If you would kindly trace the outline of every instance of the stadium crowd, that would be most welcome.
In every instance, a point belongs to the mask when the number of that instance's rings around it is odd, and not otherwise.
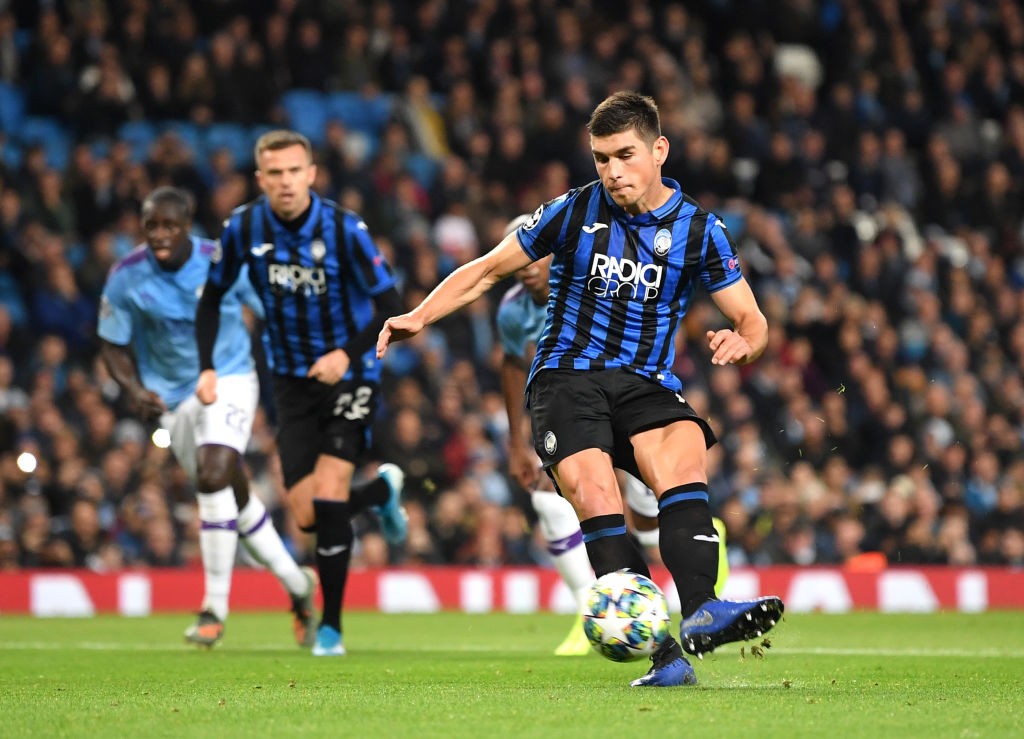
[[[727,524],[731,564],[851,564],[879,552],[891,564],[1024,564],[1024,10],[1013,0],[946,2],[939,0],[775,0],[690,3],[590,0],[259,1],[75,0],[0,4],[0,569],[82,566],[97,570],[195,563],[198,527],[193,491],[156,433],[131,417],[96,352],[97,297],[110,265],[141,241],[138,205],[151,188],[174,183],[196,194],[198,231],[215,237],[230,210],[254,196],[251,142],[270,127],[291,126],[309,135],[318,149],[318,191],[361,213],[397,272],[410,308],[448,272],[496,243],[508,219],[595,177],[584,124],[593,105],[614,89],[638,89],[655,96],[672,149],[664,171],[726,222],[770,325],[769,349],[750,367],[711,367],[703,338],[715,315],[709,302],[695,304],[684,325],[677,367],[688,400],[719,432],[711,457],[712,506]],[[501,357],[492,321],[499,291],[387,354],[384,404],[375,432],[380,458],[405,467],[410,530],[405,548],[390,551],[371,520],[360,521],[356,567],[390,563],[544,564],[527,497],[504,472],[507,426],[497,380]],[[282,509],[272,418],[262,411],[247,456],[254,483],[297,557],[309,560],[306,539]]]

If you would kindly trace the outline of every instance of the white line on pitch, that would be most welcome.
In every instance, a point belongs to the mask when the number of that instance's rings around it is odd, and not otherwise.
[[[997,658],[1024,659],[1024,650],[1016,650],[937,648],[860,648],[794,647],[776,646],[769,654],[783,656],[791,655],[812,656],[853,656],[899,658]],[[31,641],[19,642],[0,642],[0,651],[50,651],[73,650],[96,651],[127,651],[180,652],[197,651],[194,646],[160,643],[104,642],[87,642],[65,643]],[[500,649],[485,645],[442,646],[434,648],[422,645],[401,647],[404,652],[535,652],[542,648],[535,646],[519,646],[507,644]],[[242,642],[229,645],[226,650],[234,652],[263,651],[302,652],[286,644],[250,644]],[[735,656],[735,648],[742,645],[732,645],[718,651],[715,656],[722,657]],[[376,651],[372,646],[365,651]]]

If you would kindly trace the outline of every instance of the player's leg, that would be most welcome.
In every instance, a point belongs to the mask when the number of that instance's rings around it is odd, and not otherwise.
[[[200,469],[217,484],[230,486],[238,509],[238,533],[242,544],[252,556],[274,574],[288,592],[292,602],[293,626],[299,645],[311,646],[313,613],[312,604],[316,575],[311,569],[299,567],[285,547],[271,521],[263,503],[258,497],[250,495],[248,478],[245,473],[242,456],[248,445],[259,399],[259,382],[255,371],[244,374],[230,375],[218,378],[218,397],[215,403],[204,407],[197,433],[199,448]]]
[[[621,470],[617,470],[620,487],[629,515],[629,529],[643,549],[657,548],[659,543],[659,533],[657,497],[641,480],[629,473]]]
[[[648,577],[650,573],[643,555],[627,534],[622,498],[609,455],[599,449],[587,449],[560,461],[553,468],[557,484],[577,510],[587,549],[596,577],[625,568]],[[652,666],[646,674],[630,683],[635,687],[666,687],[697,683],[694,672],[675,639],[669,637],[652,657]]]
[[[729,576],[730,569],[727,554],[726,528],[724,523],[719,517],[712,517],[712,523],[719,537],[719,552],[717,576],[715,586],[715,593],[716,597],[721,596]]]
[[[351,439],[339,437],[331,426],[339,388],[303,378],[274,376],[274,395],[278,418],[277,440],[288,509],[301,529],[316,536],[316,558],[323,604],[323,612],[313,647],[314,655],[342,655],[340,612],[341,597],[346,579],[353,535],[347,497],[354,468],[352,463],[324,453],[326,449],[342,449],[353,443]]]
[[[583,536],[575,511],[570,503],[553,491],[548,482],[547,489],[539,489],[531,492],[531,502],[538,517],[538,526],[547,544],[547,550],[557,571],[576,598],[579,612],[584,607],[594,577],[583,541]],[[582,627],[582,617],[578,614],[568,635],[556,649],[555,654],[561,656],[573,656],[589,654],[591,649]]]
[[[317,585],[317,574],[312,568],[299,566],[286,547],[275,527],[264,504],[260,498],[250,493],[248,479],[239,456],[236,461],[234,474],[232,478],[232,489],[239,507],[238,528],[240,542],[254,559],[268,569],[284,587],[290,598],[293,617],[293,630],[297,644],[307,647],[312,646],[315,633],[315,617],[313,601]]]
[[[401,496],[404,486],[405,473],[397,464],[385,463],[378,466],[376,477],[359,485],[352,485],[350,492],[350,513],[354,516],[366,509],[371,509],[379,517],[382,535],[388,543],[394,546],[403,544],[407,536],[408,525],[406,512],[401,503]]]
[[[204,408],[194,395],[182,402],[173,413],[164,415],[160,423],[170,431],[172,451],[179,463],[196,485],[200,527],[199,538],[201,559],[204,572],[204,596],[197,620],[184,632],[187,641],[204,646],[213,646],[223,638],[224,622],[228,616],[232,569],[237,547],[237,507],[230,489],[208,475],[200,474],[197,438],[201,431]]]
[[[663,561],[672,575],[679,593],[683,620],[680,632],[683,648],[690,653],[700,655],[724,643],[754,637],[771,629],[782,615],[783,605],[780,599],[772,597],[740,602],[719,601],[714,592],[719,572],[720,538],[714,526],[709,506],[706,473],[706,437],[704,427],[694,420],[679,420],[663,426],[642,431],[631,437],[635,459],[644,478],[659,495],[660,547]]]

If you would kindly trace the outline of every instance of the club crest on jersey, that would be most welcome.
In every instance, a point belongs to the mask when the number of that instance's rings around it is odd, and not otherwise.
[[[656,256],[663,257],[667,255],[670,250],[672,242],[671,234],[669,230],[664,228],[657,231],[654,238],[654,245],[653,250]]]
[[[321,262],[326,254],[326,247],[325,243],[321,238],[312,240],[310,248],[312,257],[315,262]]]
[[[663,274],[663,266],[654,264],[646,264],[623,257],[621,258],[605,254],[595,253],[592,257],[587,285],[588,291],[600,298],[626,299],[644,302],[659,297]]]
[[[557,449],[557,439],[555,435],[552,431],[547,431],[544,436],[543,444],[545,452],[549,455],[553,455]]]

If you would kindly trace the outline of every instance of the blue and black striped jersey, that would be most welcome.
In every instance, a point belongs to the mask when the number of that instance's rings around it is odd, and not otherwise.
[[[533,260],[553,253],[547,319],[530,372],[530,379],[545,369],[597,370],[622,367],[645,376],[678,393],[683,387],[673,371],[675,333],[689,306],[698,277],[710,293],[720,290],[742,279],[736,251],[722,221],[681,192],[678,182],[664,177],[663,182],[675,192],[658,210],[631,216],[614,202],[598,180],[543,204],[516,233],[521,246]]]
[[[267,357],[275,374],[304,377],[312,363],[332,349],[341,348],[373,318],[375,308],[373,298],[395,285],[394,275],[368,233],[367,225],[359,216],[311,192],[311,212],[302,227],[294,231],[284,226],[272,211],[264,196],[234,210],[222,233],[220,258],[212,261],[207,282],[224,291],[238,278],[242,264],[249,264],[248,275],[265,309],[266,325],[264,340]],[[373,347],[360,357],[353,357],[345,379],[379,380],[381,370]]]

